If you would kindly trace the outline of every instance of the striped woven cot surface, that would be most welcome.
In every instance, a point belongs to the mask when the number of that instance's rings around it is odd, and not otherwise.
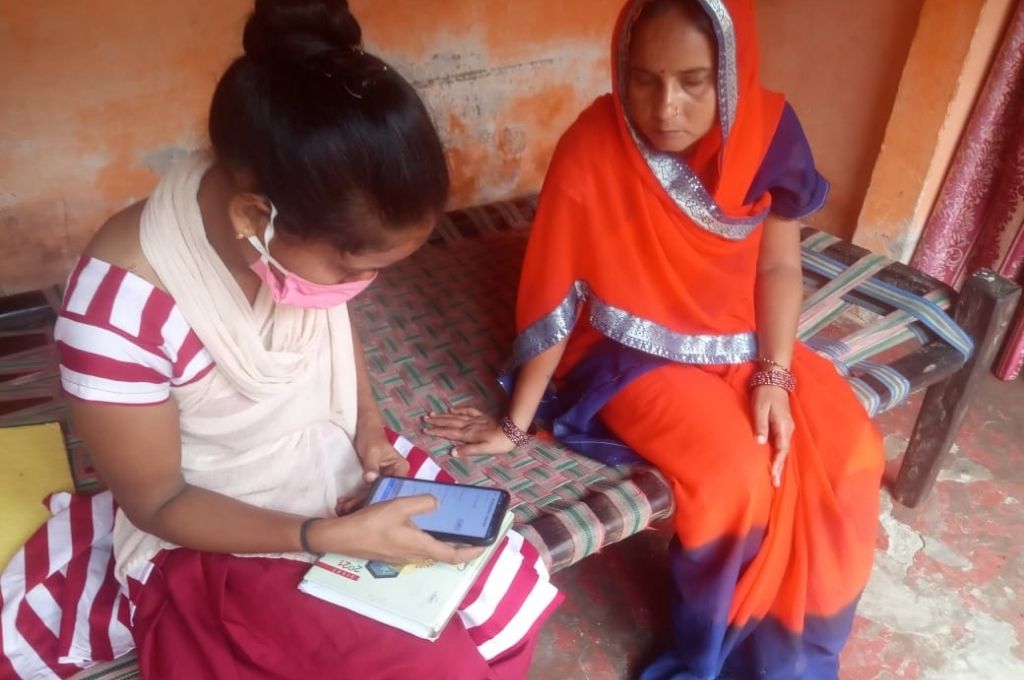
[[[503,222],[510,228],[486,233],[479,238],[465,238],[460,230],[441,228],[442,236],[455,232],[460,237],[427,246],[411,258],[382,273],[377,283],[354,303],[353,316],[366,350],[367,361],[376,386],[376,397],[388,426],[406,435],[432,454],[459,482],[500,486],[512,492],[516,517],[525,536],[536,544],[553,570],[568,566],[606,545],[638,532],[670,511],[671,499],[666,486],[647,469],[615,468],[588,459],[549,441],[539,440],[507,456],[455,459],[447,454],[451,444],[419,434],[421,417],[428,412],[472,405],[485,411],[498,412],[504,402],[496,378],[510,352],[513,335],[513,308],[517,278],[526,242],[529,213],[504,205],[502,220],[518,214],[519,222]],[[493,218],[493,207],[478,212],[480,220]]]
[[[645,467],[612,468],[576,454],[550,440],[540,439],[508,456],[455,459],[448,455],[449,443],[420,435],[420,419],[425,413],[468,404],[496,413],[505,402],[496,380],[511,350],[516,282],[536,204],[533,197],[451,212],[427,245],[409,259],[382,273],[378,281],[352,304],[353,320],[364,342],[378,402],[388,426],[412,439],[460,482],[504,487],[512,493],[518,529],[536,546],[553,571],[570,565],[608,545],[638,532],[672,512],[671,492],[659,473]],[[955,294],[944,286],[912,293],[879,280],[878,274],[893,262],[871,254],[845,266],[825,253],[837,240],[826,234],[806,229],[802,256],[808,290],[800,321],[799,338],[831,359],[848,380],[872,416],[896,405],[910,394],[910,380],[889,366],[893,358],[937,338],[967,356],[971,341],[945,314]],[[73,474],[80,491],[90,492],[101,488],[86,452],[70,426],[60,391],[50,321],[7,331],[0,320],[0,426],[55,421],[64,423]],[[78,677],[101,680],[136,678],[138,674],[129,658],[84,672]],[[46,291],[51,304],[59,304],[58,291]]]
[[[73,676],[74,680],[136,680],[141,677],[134,652],[123,657],[114,661],[96,665]]]

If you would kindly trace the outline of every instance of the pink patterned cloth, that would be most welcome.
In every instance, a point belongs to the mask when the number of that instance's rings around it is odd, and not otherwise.
[[[1010,20],[1005,37],[945,182],[936,206],[912,259],[912,265],[954,286],[959,286],[968,274],[979,268],[986,267],[1018,282],[1024,281],[1024,5],[1018,4]],[[998,377],[1007,381],[1018,377],[1024,365],[1024,307],[1024,303],[1018,309],[1008,338],[995,368]]]

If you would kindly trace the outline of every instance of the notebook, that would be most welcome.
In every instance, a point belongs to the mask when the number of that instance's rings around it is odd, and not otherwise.
[[[513,514],[509,511],[504,518],[498,539],[474,560],[461,565],[439,563],[396,566],[383,562],[360,559],[337,554],[327,554],[320,557],[298,585],[301,591],[432,642],[438,638],[490,558],[502,542],[513,521]]]

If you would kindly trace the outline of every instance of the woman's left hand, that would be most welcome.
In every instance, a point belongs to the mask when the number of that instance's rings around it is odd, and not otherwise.
[[[390,443],[382,426],[375,425],[358,428],[354,443],[354,447],[362,465],[364,485],[351,496],[339,498],[335,510],[338,515],[345,515],[361,507],[366,499],[371,485],[382,475],[405,477],[409,470],[409,463]]]
[[[451,451],[453,457],[466,456],[504,454],[515,450],[515,445],[504,432],[495,418],[473,407],[455,407],[447,413],[431,413],[424,417],[424,433],[432,436],[444,438],[462,444]]]
[[[381,475],[399,476],[403,477],[407,475],[409,468],[409,463],[390,443],[383,428],[377,426],[359,428],[355,437],[354,446],[362,464],[364,473],[363,477],[365,482],[372,483]]]
[[[789,393],[780,387],[774,386],[758,386],[751,391],[751,402],[754,421],[754,431],[758,444],[771,443],[774,453],[772,461],[771,472],[773,486],[777,487],[781,486],[782,474],[789,451],[794,425],[790,408]]]

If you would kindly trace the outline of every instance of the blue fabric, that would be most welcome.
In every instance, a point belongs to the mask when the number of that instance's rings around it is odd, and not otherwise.
[[[537,419],[548,426],[558,441],[582,454],[612,466],[635,464],[643,461],[642,457],[608,431],[599,418],[599,412],[618,392],[635,379],[660,366],[667,364],[670,360],[647,354],[619,344],[611,339],[603,338],[591,350],[571,371],[558,390],[549,389],[538,408]],[[503,388],[511,394],[514,385],[515,376],[506,372],[500,379]]]
[[[670,572],[673,583],[672,611],[674,645],[644,669],[639,680],[745,680],[750,677],[771,680],[839,680],[839,654],[852,629],[857,602],[830,617],[807,616],[802,632],[789,631],[773,618],[752,621],[741,627],[729,626],[727,618],[735,584],[756,553],[764,537],[764,529],[759,529],[742,538],[725,538],[699,549],[687,551],[674,539],[669,549]]]
[[[810,146],[797,116],[791,105],[786,103],[771,144],[747,194],[746,202],[751,204],[766,192],[772,195],[771,213],[786,219],[802,219],[821,209],[825,202],[830,186],[827,180],[817,171]]]

